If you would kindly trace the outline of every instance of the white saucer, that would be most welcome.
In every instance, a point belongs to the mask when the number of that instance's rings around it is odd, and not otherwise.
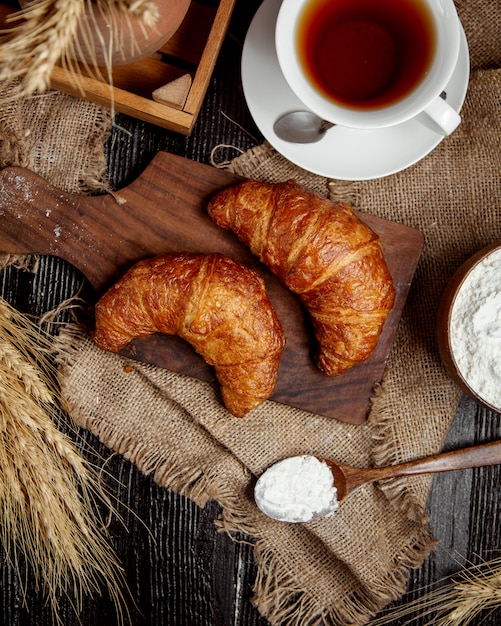
[[[309,144],[295,144],[282,141],[274,133],[273,124],[280,115],[286,112],[305,108],[289,87],[281,72],[275,50],[274,31],[281,0],[264,0],[253,19],[248,31],[242,52],[242,78],[244,94],[253,119],[263,135],[275,149],[293,163],[309,171],[326,177],[344,180],[364,180],[378,178],[403,170],[428,154],[445,138],[427,127],[416,118],[390,128],[371,130],[361,130],[338,126],[330,130],[320,142]],[[461,27],[461,43],[458,64],[446,89],[448,102],[459,112],[466,96],[470,70],[468,47],[464,32]]]

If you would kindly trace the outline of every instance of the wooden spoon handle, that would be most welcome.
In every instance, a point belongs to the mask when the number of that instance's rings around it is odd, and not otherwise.
[[[376,473],[375,480],[379,480],[398,476],[440,472],[484,466],[495,465],[501,463],[501,440],[489,443],[438,454],[397,465],[380,468],[374,468]]]

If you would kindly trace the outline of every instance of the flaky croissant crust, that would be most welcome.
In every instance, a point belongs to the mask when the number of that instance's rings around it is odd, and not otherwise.
[[[214,366],[226,408],[235,416],[241,417],[272,395],[275,386],[280,358],[285,344],[282,328],[266,293],[263,279],[254,271],[221,254],[202,254],[183,253],[155,257],[137,263],[100,299],[95,308],[96,324],[92,339],[100,348],[117,352],[133,339],[157,332],[179,336],[188,341],[207,363]]]
[[[342,203],[334,203],[306,189],[295,181],[291,180],[284,183],[269,184],[250,180],[222,191],[211,200],[208,207],[209,216],[221,227],[233,230],[238,237],[292,291],[297,294],[311,315],[318,344],[317,364],[327,375],[338,375],[368,358],[376,345],[386,319],[394,303],[395,292],[391,275],[384,259],[381,243],[377,235],[358,218],[350,206]]]

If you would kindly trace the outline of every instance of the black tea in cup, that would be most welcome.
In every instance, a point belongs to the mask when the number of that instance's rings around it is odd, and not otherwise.
[[[420,0],[311,0],[304,8],[298,22],[297,39],[298,54],[304,71],[313,87],[324,97],[339,105],[360,110],[371,110],[392,105],[404,98],[420,84],[429,70],[435,54],[436,40],[434,20],[426,3]]]

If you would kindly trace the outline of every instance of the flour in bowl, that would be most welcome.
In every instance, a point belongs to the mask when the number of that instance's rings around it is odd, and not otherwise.
[[[496,250],[486,257],[468,274],[457,295],[453,306],[450,325],[452,350],[458,369],[470,388],[489,405],[501,409],[501,250]]]
[[[308,522],[317,514],[327,515],[331,514],[338,508],[337,491],[334,485],[332,472],[326,463],[313,456],[305,455],[286,459],[277,463],[268,469],[257,481],[255,489],[255,499],[258,506],[265,514],[274,519],[287,522]]]

